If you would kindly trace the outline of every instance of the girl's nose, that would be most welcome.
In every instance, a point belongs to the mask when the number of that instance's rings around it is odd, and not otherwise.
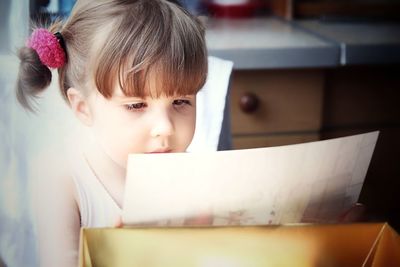
[[[154,117],[152,124],[153,125],[151,131],[151,137],[165,137],[173,135],[174,131],[174,126],[172,121],[168,114],[163,112],[159,112],[157,116]]]

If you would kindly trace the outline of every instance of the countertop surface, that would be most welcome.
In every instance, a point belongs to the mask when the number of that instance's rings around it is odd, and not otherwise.
[[[400,63],[400,24],[391,23],[345,22],[323,22],[315,20],[295,22],[299,25],[313,33],[324,37],[337,43],[341,49],[341,57],[340,61],[341,65],[364,64],[395,63]]]
[[[334,67],[343,65],[362,64],[396,63],[400,62],[400,24],[385,23],[325,22],[315,20],[293,21],[289,22],[275,17],[264,18],[242,19],[237,20],[231,19],[208,19],[206,23],[207,27],[206,34],[207,45],[210,55],[232,60],[236,69],[256,69],[326,67]]]

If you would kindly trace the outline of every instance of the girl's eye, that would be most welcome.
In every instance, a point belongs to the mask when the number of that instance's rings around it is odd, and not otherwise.
[[[189,105],[187,106],[191,106],[192,105],[190,100],[182,99],[177,99],[173,101],[173,105],[178,108],[179,108]]]
[[[125,106],[128,110],[135,111],[141,111],[145,108],[147,107],[146,103],[141,102],[139,103],[134,103],[125,105]]]

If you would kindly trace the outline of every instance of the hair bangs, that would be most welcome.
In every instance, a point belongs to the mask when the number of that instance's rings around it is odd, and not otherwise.
[[[201,89],[206,80],[208,68],[207,57],[207,51],[204,38],[204,28],[200,21],[181,8],[169,2],[151,1],[141,1],[141,5],[135,5],[135,14],[139,14],[139,19],[131,16],[132,11],[126,10],[126,14],[117,22],[118,26],[116,31],[111,32],[102,49],[96,65],[95,82],[100,93],[107,98],[111,98],[117,85],[125,95],[131,97],[158,97],[162,95],[170,96],[183,95],[194,95]],[[142,21],[134,24],[132,20]],[[153,7],[159,5],[157,9]]]
[[[195,95],[203,86],[206,80],[207,74],[207,62],[205,61],[201,65],[197,62],[195,66],[190,66],[190,68],[168,64],[171,59],[166,56],[153,65],[143,66],[143,69],[135,72],[131,71],[124,78],[119,80],[122,91],[126,96],[135,97],[144,97],[149,96],[155,98],[162,96],[174,96]],[[121,75],[127,72],[121,70]]]

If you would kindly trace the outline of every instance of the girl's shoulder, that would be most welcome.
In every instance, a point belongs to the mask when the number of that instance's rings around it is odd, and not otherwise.
[[[42,150],[33,158],[28,161],[29,168],[28,169],[28,177],[29,179],[31,196],[35,199],[62,199],[67,202],[76,203],[76,190],[73,181],[69,160],[64,148],[57,146],[52,146]]]
[[[70,172],[68,169],[68,157],[65,152],[65,149],[60,146],[50,146],[52,147],[47,147],[38,152],[35,156],[28,160],[29,170],[31,173],[33,179],[43,180],[49,177],[56,177],[65,179],[70,176]]]
[[[29,168],[34,180],[38,180],[44,183],[53,183],[57,184],[62,183],[68,183],[72,184],[73,180],[74,170],[78,159],[82,153],[82,144],[77,141],[76,135],[69,135],[61,137],[58,143],[51,141],[48,145],[42,147],[29,162]]]

